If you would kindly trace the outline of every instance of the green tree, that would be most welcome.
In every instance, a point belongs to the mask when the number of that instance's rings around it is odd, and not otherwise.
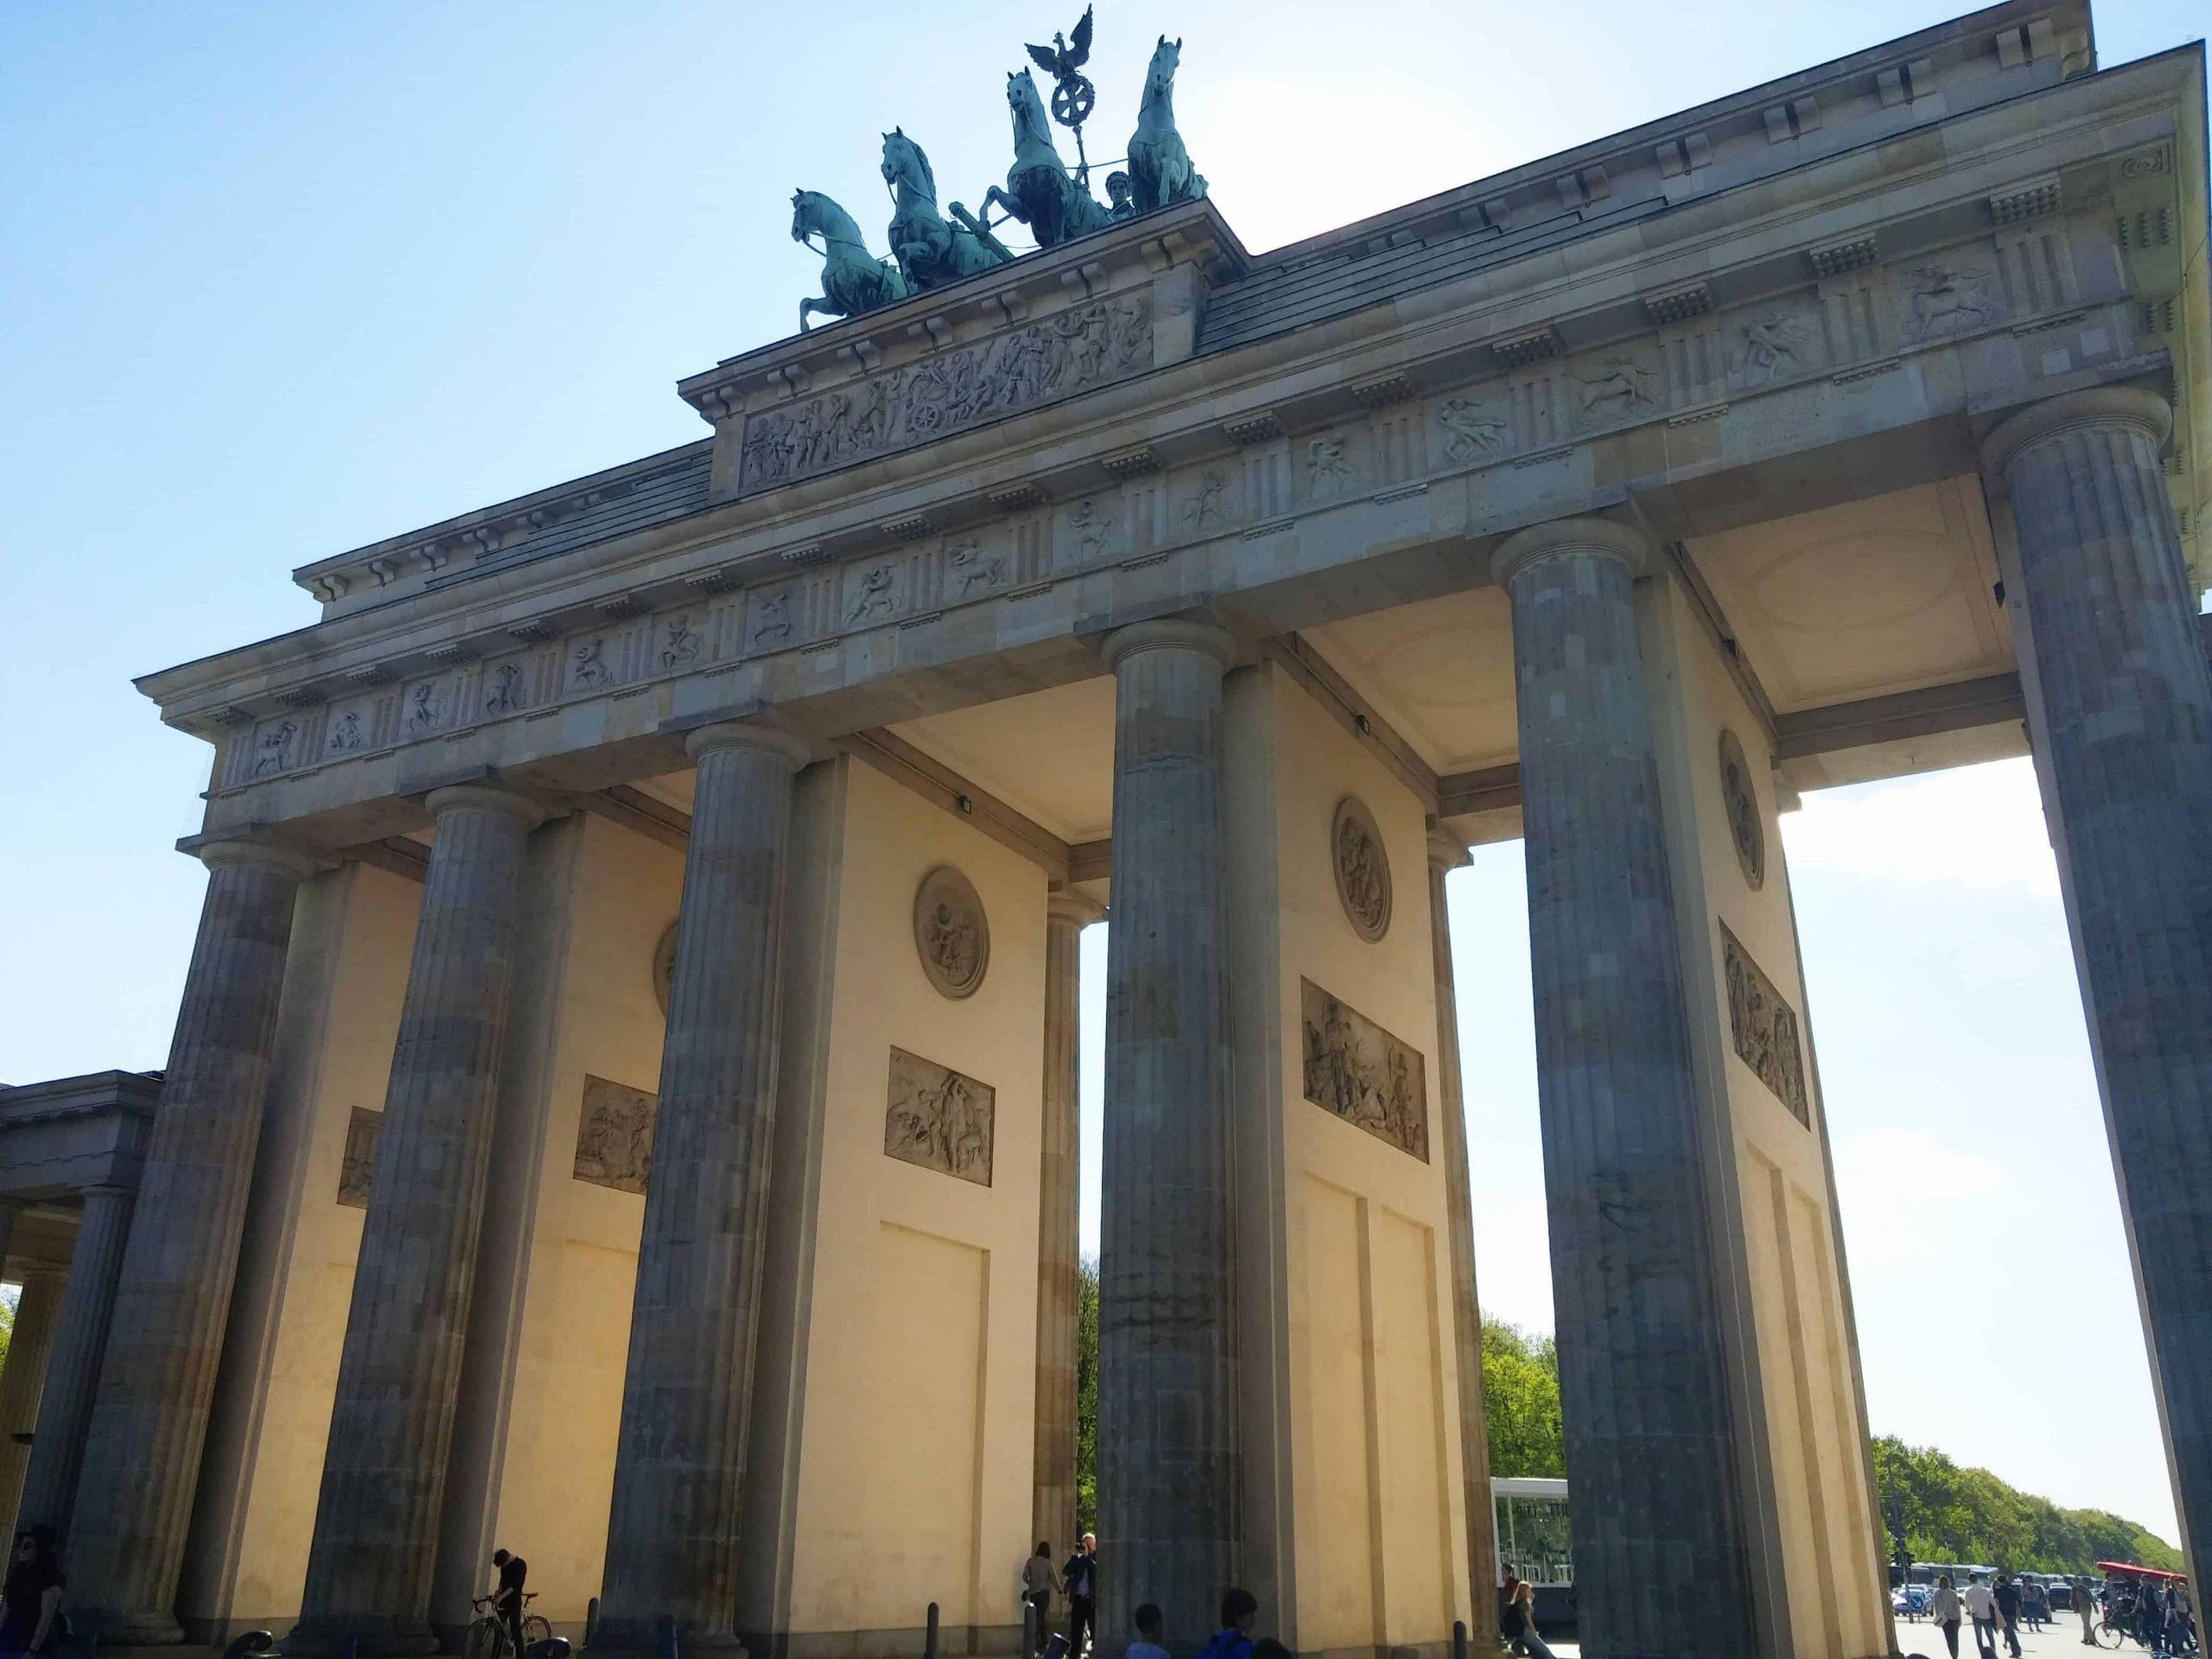
[[[1557,1351],[1552,1336],[1528,1332],[1487,1315],[1483,1321],[1481,1349],[1491,1471],[1496,1477],[1564,1478],[1566,1471],[1560,1404]]]
[[[1916,1560],[1974,1563],[2043,1572],[2086,1573],[2100,1560],[2129,1560],[2164,1570],[2181,1571],[2178,1552],[2134,1522],[2101,1510],[2062,1509],[2043,1497],[2020,1492],[1985,1469],[1961,1467],[1935,1448],[1909,1446],[1895,1436],[1880,1436],[1872,1442],[1875,1477],[1885,1515],[1894,1501],[1901,1508],[1906,1544]]]
[[[1099,1330],[1099,1268],[1096,1258],[1084,1258],[1079,1265],[1077,1316],[1077,1499],[1078,1534],[1096,1531],[1097,1522],[1097,1388]]]

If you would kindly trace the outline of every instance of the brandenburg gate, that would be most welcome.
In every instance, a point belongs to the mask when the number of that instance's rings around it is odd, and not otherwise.
[[[1016,165],[980,213],[947,204],[903,130],[883,141],[899,206],[887,263],[836,202],[801,191],[792,226],[824,258],[804,330],[682,381],[710,436],[302,568],[313,624],[140,682],[168,724],[209,741],[205,907],[169,1059],[132,1173],[127,1241],[80,1252],[61,1315],[83,1382],[57,1395],[23,1516],[66,1527],[72,1604],[111,1646],[274,1629],[295,1653],[427,1652],[464,1624],[494,1540],[523,1551],[555,1625],[601,1648],[747,1649],[758,1659],[879,1659],[916,1652],[934,1602],[947,1653],[1014,1651],[1020,1561],[1074,1530],[1077,933],[1109,912],[1098,1431],[1104,1645],[1118,1652],[1141,1600],[1193,1649],[1230,1583],[1257,1593],[1267,1633],[1334,1659],[1447,1652],[1455,1621],[1489,1637],[1491,1560],[1467,1147],[1443,880],[1474,842],[1525,840],[1549,1238],[1586,1654],[1871,1656],[1894,1651],[1827,1131],[1778,821],[1806,789],[2031,753],[2058,857],[2183,1524],[2212,1535],[2212,684],[2197,617],[2212,451],[2202,49],[2099,70],[2085,3],[1999,6],[1265,254],[1243,249],[1173,130],[1165,39],[1110,202],[1058,159],[1034,77],[1009,78]],[[1089,29],[1038,61],[1073,86]]]

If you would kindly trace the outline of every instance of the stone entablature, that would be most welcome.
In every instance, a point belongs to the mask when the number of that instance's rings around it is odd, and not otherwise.
[[[0,1089],[0,1170],[6,1173],[0,1197],[19,1202],[63,1198],[92,1186],[136,1187],[161,1088],[162,1073],[108,1071]]]
[[[480,594],[474,582],[143,682],[175,723],[225,738],[211,820],[282,820],[390,792],[415,778],[647,738],[688,710],[817,700],[849,730],[874,684],[1017,643],[1065,639],[1095,619],[1320,575],[1355,558],[1422,566],[1412,552],[1642,495],[1777,455],[1950,422],[2091,379],[2164,375],[2156,294],[2180,289],[2172,77],[2153,61],[1952,119],[1938,151],[1912,141],[1846,154],[1733,192],[1725,219],[1688,215],[1590,231],[1586,258],[1571,273],[1544,261],[1510,287],[1489,274],[1198,363],[1155,360],[1141,389],[1113,384],[948,438],[740,499],[677,523],[512,569]],[[716,477],[741,486],[746,421],[823,394],[840,353],[851,353],[850,385],[900,365],[855,342],[927,317],[899,307],[738,359],[684,387],[718,410]],[[1078,246],[1096,272],[1021,262],[1026,322],[1147,298],[1220,261],[1224,236],[1186,235],[1179,266],[1162,249],[1162,217]],[[963,328],[982,328],[988,281],[954,295]],[[346,766],[413,749],[412,759],[340,779]],[[1006,327],[939,341],[957,350],[1009,335]],[[1180,211],[1194,229],[1218,222],[1201,203]]]

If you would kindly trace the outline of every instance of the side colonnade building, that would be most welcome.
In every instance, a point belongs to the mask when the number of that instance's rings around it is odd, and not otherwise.
[[[73,1600],[114,1645],[276,1629],[298,1652],[427,1652],[464,1624],[494,1541],[521,1550],[556,1626],[641,1648],[667,1615],[690,1646],[800,1659],[908,1654],[936,1602],[950,1652],[1014,1649],[1020,1560],[1073,1532],[1077,932],[1110,904],[1102,1226],[1100,1496],[1109,1646],[1147,1599],[1191,1647],[1236,1581],[1301,1654],[1446,1653],[1455,1620],[1487,1627],[1492,1585],[1469,1171],[1443,878],[1474,842],[1524,836],[1554,1300],[1585,1652],[1861,1656],[1894,1650],[1825,1115],[1777,818],[1804,789],[2031,752],[2057,849],[2185,1526],[2211,1529],[2212,684],[2197,618],[2212,443],[2202,53],[2096,70],[2087,5],[2005,4],[1268,254],[1249,255],[1211,203],[1187,202],[715,366],[678,387],[714,429],[701,442],[302,568],[315,625],[141,681],[169,723],[215,746],[200,856],[209,887],[168,1065],[121,1162],[35,1178],[16,1158],[23,1090],[0,1095],[0,1198],[79,1236],[60,1315],[97,1382],[45,1383],[22,1516],[67,1528]]]

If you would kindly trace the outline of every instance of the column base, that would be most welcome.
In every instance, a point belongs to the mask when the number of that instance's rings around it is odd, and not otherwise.
[[[92,1610],[75,1611],[71,1618],[81,1634],[87,1630],[95,1634],[100,1649],[175,1646],[187,1639],[182,1625],[171,1613],[107,1612]]]
[[[350,1641],[365,1659],[383,1659],[386,1656],[429,1656],[441,1651],[438,1638],[424,1618],[373,1615],[347,1616],[331,1615],[302,1621],[279,1643],[282,1653],[304,1659],[327,1659],[344,1653]]]
[[[658,1619],[646,1621],[632,1618],[602,1617],[586,1650],[590,1653],[610,1655],[658,1651],[659,1646]],[[743,1640],[734,1632],[683,1629],[680,1624],[674,1633],[679,1654],[711,1653],[717,1659],[750,1659],[750,1651]]]

